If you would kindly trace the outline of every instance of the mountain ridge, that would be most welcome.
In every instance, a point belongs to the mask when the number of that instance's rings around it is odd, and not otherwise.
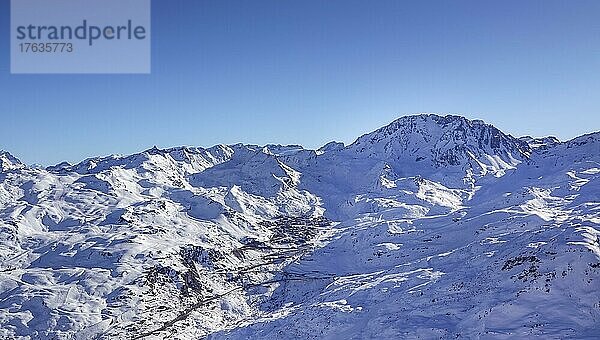
[[[112,159],[120,159],[138,156],[148,153],[187,151],[196,152],[199,150],[207,150],[237,146],[242,146],[266,148],[273,147],[281,148],[298,149],[317,152],[328,149],[328,146],[336,149],[347,148],[356,144],[362,138],[368,137],[381,131],[392,130],[403,122],[417,119],[430,118],[443,122],[450,122],[457,120],[475,126],[485,126],[489,127],[505,136],[509,136],[513,139],[520,140],[524,143],[531,143],[535,145],[542,143],[550,143],[551,146],[566,143],[584,136],[598,134],[600,131],[591,132],[563,141],[553,136],[539,137],[524,136],[518,137],[514,137],[501,131],[492,124],[486,122],[480,119],[469,119],[459,115],[453,114],[441,115],[433,113],[419,113],[399,117],[390,123],[371,132],[365,133],[357,138],[351,143],[347,145],[341,142],[331,141],[320,147],[315,149],[305,148],[302,145],[296,144],[283,145],[279,144],[267,144],[263,146],[239,143],[230,145],[220,144],[208,147],[192,146],[178,146],[163,148],[152,147],[139,152],[128,154],[112,154],[104,156],[96,156],[87,158],[74,164],[64,161],[54,165],[50,165],[45,168],[53,171],[62,167],[71,167],[91,161],[107,160]],[[18,162],[24,164],[17,158],[6,151],[0,150],[0,153],[5,153]],[[519,146],[525,146],[525,144]]]
[[[0,169],[0,337],[11,339],[106,339],[151,338],[271,339],[374,338],[505,338],[509,337],[590,338],[600,337],[600,226],[600,132],[557,143],[554,139],[517,139],[485,123],[455,116],[407,116],[361,137],[351,144],[330,143],[314,151],[295,145],[219,145],[209,148],[182,147],[159,149],[155,147],[136,154],[89,158],[74,165],[63,163],[43,169],[11,160],[10,167]]]

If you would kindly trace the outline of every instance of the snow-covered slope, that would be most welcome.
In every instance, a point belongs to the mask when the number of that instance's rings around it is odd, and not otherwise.
[[[552,138],[512,137],[487,124],[457,116],[425,115],[403,117],[347,146],[333,142],[315,151],[295,146],[222,145],[207,149],[186,147],[161,150],[154,148],[135,155],[91,158],[75,165],[64,163],[45,169],[26,166],[7,153],[0,153],[0,337],[10,339],[184,339],[208,337],[212,339],[246,339],[527,338],[537,335],[547,338],[598,338],[600,333],[600,136],[597,132],[564,143]]]

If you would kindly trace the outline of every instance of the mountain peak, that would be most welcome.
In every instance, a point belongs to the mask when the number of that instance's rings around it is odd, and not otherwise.
[[[538,138],[530,136],[524,136],[519,138],[519,140],[525,142],[529,145],[531,149],[545,149],[551,147],[552,147],[561,143],[559,139],[553,136],[542,137]]]
[[[408,130],[413,130],[416,132],[434,132],[437,130],[446,130],[451,129],[459,131],[463,131],[477,129],[483,129],[488,128],[494,130],[494,132],[502,132],[490,124],[485,123],[483,120],[475,119],[470,119],[457,115],[442,115],[431,113],[423,113],[419,114],[403,116],[398,118],[389,124],[367,135],[370,135],[376,133],[385,133],[392,134],[398,130],[405,132]]]
[[[3,150],[0,150],[0,171],[5,171],[12,170],[23,167],[24,165],[21,161],[8,152]]]
[[[504,133],[492,125],[488,124],[481,120],[470,120],[462,116],[450,115],[443,116],[435,114],[419,114],[399,118],[388,125],[357,139],[349,148],[356,152],[373,156],[380,155],[405,162],[419,162],[427,160],[436,167],[465,165],[469,163],[474,167],[484,170],[489,167],[507,169],[528,157],[531,151],[530,146],[525,142]]]

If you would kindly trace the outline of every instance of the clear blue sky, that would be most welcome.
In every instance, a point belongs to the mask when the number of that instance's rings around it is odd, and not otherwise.
[[[77,161],[90,156],[135,152],[154,146],[165,147],[183,145],[208,146],[220,143],[296,143],[315,148],[333,139],[351,143],[359,135],[386,124],[398,116],[420,112],[456,113],[485,120],[514,135],[555,135],[563,139],[600,129],[600,0],[442,1],[257,0],[245,1],[153,0],[152,75],[9,75],[9,0],[0,3],[0,146],[28,163],[54,164],[62,160]]]

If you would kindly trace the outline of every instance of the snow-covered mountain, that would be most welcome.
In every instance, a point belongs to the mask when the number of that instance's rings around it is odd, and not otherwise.
[[[7,171],[12,170],[23,167],[23,166],[22,162],[8,152],[0,150],[0,171]]]
[[[0,339],[324,339],[455,338],[600,338],[600,132],[561,142],[554,138],[512,137],[490,125],[461,117],[426,114],[402,118],[347,145],[332,142],[315,151],[295,145],[221,145],[206,149],[185,147],[164,150],[153,148],[134,155],[90,158],[76,165],[63,163],[44,169],[26,166],[8,153],[0,151]]]
[[[425,162],[428,167],[438,168],[443,167],[470,165],[483,171],[489,168],[501,170],[511,168],[530,153],[530,148],[528,144],[503,133],[493,126],[478,120],[471,120],[458,116],[416,115],[401,118],[382,128],[361,137],[350,146],[349,150],[369,157],[382,158],[388,160],[398,161],[402,163]]]

